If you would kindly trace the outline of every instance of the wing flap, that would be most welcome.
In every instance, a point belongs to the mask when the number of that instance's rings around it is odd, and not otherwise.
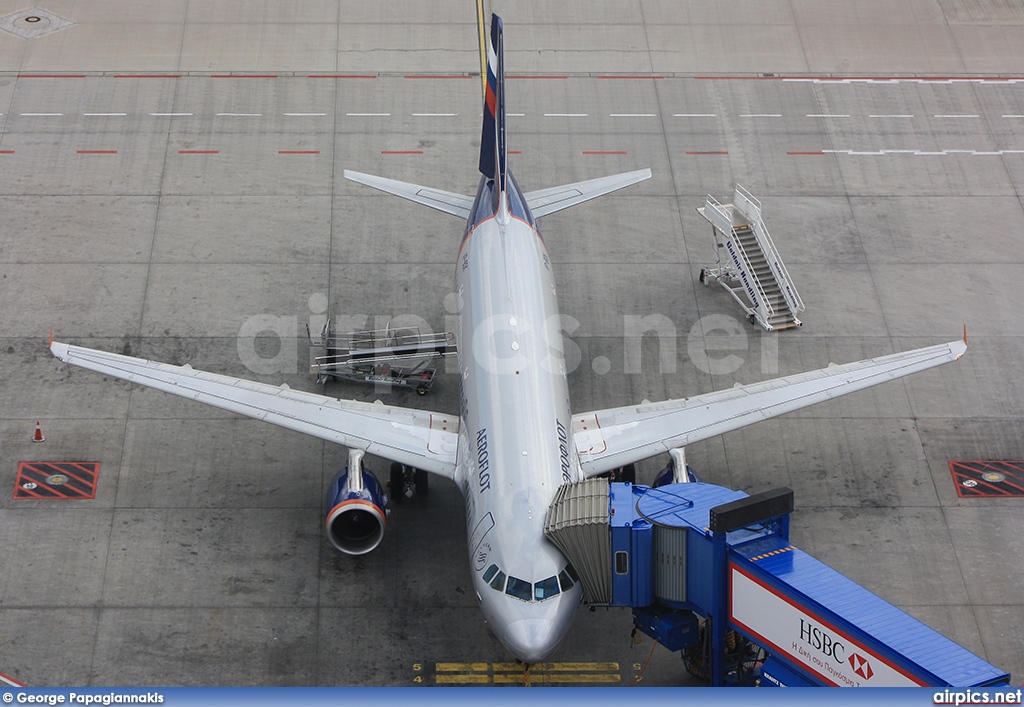
[[[651,169],[645,169],[529,192],[524,195],[533,216],[539,218],[645,180],[651,177]]]
[[[429,207],[467,220],[474,200],[467,196],[414,184],[353,171],[345,170],[344,175],[346,179],[404,198]]]
[[[52,342],[50,351],[61,361],[183,397],[366,452],[454,479],[459,423],[459,417],[374,403],[341,400],[317,394],[192,369],[190,365],[177,366],[56,342]]]
[[[573,433],[582,468],[588,477],[754,423],[958,359],[966,352],[966,340],[948,343],[827,368],[682,399],[589,412],[574,416]]]

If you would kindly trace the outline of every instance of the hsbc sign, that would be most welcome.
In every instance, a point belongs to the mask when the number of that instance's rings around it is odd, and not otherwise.
[[[753,637],[763,647],[780,658],[784,656],[817,676],[825,683],[838,686],[919,686],[927,684],[898,667],[846,633],[840,631],[781,593],[735,565],[730,564],[730,620]]]

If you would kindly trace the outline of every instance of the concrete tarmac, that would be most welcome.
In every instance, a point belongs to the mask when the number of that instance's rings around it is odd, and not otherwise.
[[[0,672],[31,685],[413,685],[522,682],[522,674],[482,621],[467,572],[463,503],[455,487],[437,479],[428,498],[395,508],[383,545],[367,558],[339,557],[321,534],[323,495],[347,450],[62,364],[46,351],[49,326],[59,340],[315,391],[304,328],[335,316],[339,330],[396,323],[444,330],[461,225],[456,220],[343,180],[348,168],[470,194],[476,188],[480,85],[473,4],[351,1],[122,3],[43,0],[32,24],[20,3],[0,2]],[[1016,305],[1024,296],[1024,12],[1014,4],[939,0],[720,2],[637,0],[611,3],[536,3],[494,10],[505,15],[512,168],[526,190],[650,166],[653,179],[541,222],[580,361],[569,380],[574,410],[587,410],[698,393],[958,338],[966,322],[971,348],[953,364],[691,446],[687,458],[704,480],[753,493],[786,484],[795,491],[794,544],[1021,680],[1024,675],[1024,498],[960,498],[949,461],[1024,458],[1024,327]],[[762,201],[765,220],[807,306],[801,329],[767,334],[751,327],[726,292],[698,283],[699,268],[715,263],[710,227],[695,211],[709,193],[725,203],[738,182]],[[581,611],[556,659],[563,670],[537,671],[533,683],[640,685],[694,685],[678,657],[644,639],[632,645],[628,610]],[[94,500],[15,500],[20,462],[100,462]],[[456,412],[457,379],[446,373],[427,397],[344,383],[328,384],[330,395]],[[650,482],[666,458],[642,463],[639,481]],[[632,316],[658,329],[637,341]],[[47,441],[31,442],[37,419]],[[388,464],[370,459],[382,479]]]

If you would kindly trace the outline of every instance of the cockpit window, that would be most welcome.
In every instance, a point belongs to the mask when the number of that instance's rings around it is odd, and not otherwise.
[[[490,583],[491,587],[499,591],[503,591],[505,587],[505,583],[506,575],[499,570]]]
[[[560,587],[563,592],[568,591],[575,585],[573,581],[565,570],[559,572],[558,579]]]
[[[491,564],[483,574],[483,580],[486,582],[490,582],[490,581],[498,571],[497,565]]]
[[[525,581],[515,577],[509,576],[508,583],[505,592],[509,595],[527,602],[531,600],[532,587],[531,583]]]
[[[558,594],[560,590],[558,580],[554,575],[538,582],[534,586],[534,597],[536,601],[542,601]]]

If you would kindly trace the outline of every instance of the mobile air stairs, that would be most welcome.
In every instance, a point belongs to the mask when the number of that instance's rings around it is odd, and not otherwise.
[[[1008,687],[1010,676],[793,546],[789,540],[789,515],[793,507],[793,492],[783,488],[753,496],[697,481],[683,460],[684,474],[667,469],[652,488],[599,478],[561,486],[547,514],[545,533],[565,553],[584,587],[584,601],[590,605],[632,606],[634,626],[672,651],[681,651],[686,670],[711,685],[810,686],[891,686]],[[673,464],[683,456],[673,449]]]
[[[454,335],[449,332],[421,334],[418,329],[393,329],[356,331],[337,336],[332,333],[329,317],[323,331],[316,338],[307,330],[313,350],[320,349],[322,354],[314,354],[310,370],[317,374],[317,384],[323,385],[332,378],[403,388],[414,388],[419,395],[427,394],[434,382],[439,362],[445,358],[456,354]]]
[[[769,331],[800,326],[801,322],[796,315],[804,310],[804,305],[770,237],[762,219],[760,202],[737,183],[732,203],[722,205],[708,194],[705,206],[696,210],[712,224],[717,264],[715,268],[702,268],[699,281],[706,286],[712,280],[718,281],[736,300],[746,312],[750,322],[758,324]],[[727,256],[723,263],[723,250]]]

